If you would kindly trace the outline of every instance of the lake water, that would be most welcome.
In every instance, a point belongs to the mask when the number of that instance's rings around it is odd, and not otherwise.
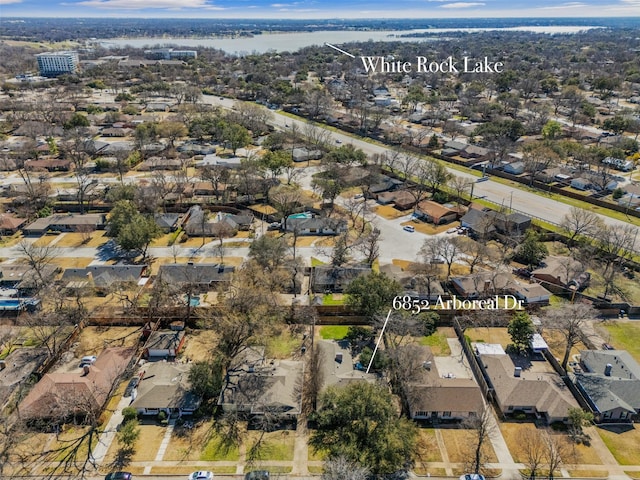
[[[159,45],[169,45],[183,47],[204,47],[220,49],[229,54],[240,55],[255,53],[294,51],[304,47],[315,45],[322,45],[326,42],[338,45],[351,42],[376,41],[392,41],[421,42],[433,40],[434,37],[426,38],[398,38],[403,35],[426,32],[445,35],[454,32],[479,32],[496,30],[507,31],[525,31],[537,33],[558,34],[569,34],[601,27],[589,26],[524,26],[505,28],[458,28],[421,29],[398,31],[326,31],[304,32],[267,33],[249,38],[155,38],[151,37],[99,40],[100,44],[105,47],[120,47],[128,45],[137,48],[149,47]]]

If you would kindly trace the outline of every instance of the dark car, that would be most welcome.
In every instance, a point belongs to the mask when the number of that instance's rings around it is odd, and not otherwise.
[[[132,474],[128,472],[112,472],[106,475],[105,480],[132,480],[133,478]]]
[[[607,343],[603,343],[602,346],[603,349],[606,350],[614,350],[614,347]]]
[[[124,397],[128,397],[132,396],[133,391],[138,385],[141,379],[137,376],[131,379],[128,384],[126,388],[124,393]]]
[[[270,475],[268,471],[264,470],[254,470],[256,471],[251,471],[245,474],[245,480],[269,480]]]

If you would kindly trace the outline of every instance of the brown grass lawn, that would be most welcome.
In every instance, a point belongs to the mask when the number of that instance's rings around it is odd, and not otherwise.
[[[132,347],[136,345],[140,336],[141,329],[137,327],[105,327],[99,326],[97,327],[91,326],[83,329],[77,341],[78,345],[75,352],[76,356],[93,355],[99,355],[105,348],[112,347]]]
[[[559,331],[546,329],[544,332],[544,338],[547,343],[552,354],[557,358],[562,359],[564,355],[565,349],[565,343],[564,339],[562,335]],[[574,355],[578,355],[581,350],[585,350],[586,348],[582,342],[581,342],[572,348],[571,352],[570,361],[572,360]]]
[[[52,259],[52,263],[58,266],[63,269],[72,268],[84,268],[88,266],[93,260],[93,258],[77,257],[57,257]]]
[[[195,330],[186,337],[185,347],[180,355],[180,358],[184,359],[188,358],[193,361],[198,361],[209,360],[211,357],[211,353],[217,343],[217,339],[215,333],[210,330]]]
[[[39,238],[35,241],[33,243],[34,246],[39,247],[43,247],[47,246],[52,242],[58,237],[58,234],[44,234]]]
[[[471,341],[478,342],[493,343],[497,343],[506,348],[509,343],[511,343],[511,339],[506,328],[500,328],[480,327],[478,328],[471,328],[466,330],[465,334],[471,338]]]
[[[607,478],[610,472],[606,469],[594,469],[590,470],[582,469],[568,469],[568,472],[571,477],[578,478]]]
[[[166,264],[174,264],[174,258],[172,257],[159,257],[154,259],[153,263],[151,265],[151,275],[157,275],[159,271],[160,266]],[[178,256],[175,260],[175,263],[182,264],[189,262],[189,257],[182,257]]]
[[[83,242],[85,236],[81,233],[76,233],[72,232],[60,234],[61,239],[56,242],[55,246],[60,247],[97,247],[107,242],[109,239],[106,235],[106,231],[96,231],[91,233],[90,238],[87,242]]]
[[[243,257],[224,255],[224,265],[239,267],[245,259]],[[195,261],[198,263],[219,263],[221,258],[217,257],[204,257]],[[243,244],[248,247],[249,244]]]
[[[271,215],[277,213],[277,210],[273,207],[269,205],[257,204],[249,207],[248,208],[253,211],[267,215]]]
[[[399,259],[392,259],[392,264],[397,266],[401,268],[404,271],[408,270],[411,266],[415,264],[415,262]]]
[[[632,429],[626,431],[614,430],[614,427],[608,428],[598,428],[597,431],[600,436],[616,459],[622,465],[640,465],[640,428],[634,424]]]
[[[153,247],[165,247],[169,246],[169,242],[173,239],[175,238],[175,232],[171,232],[167,234],[165,234],[155,239],[151,242],[150,246]],[[176,243],[177,246],[180,243]]]
[[[374,212],[382,217],[386,219],[393,219],[402,217],[411,213],[411,210],[403,211],[398,210],[392,206],[388,205],[382,205],[374,207]]]
[[[524,463],[527,461],[526,454],[523,448],[522,438],[537,431],[542,434],[547,429],[541,428],[536,428],[535,424],[527,423],[512,423],[504,422],[500,424],[500,429],[513,457],[516,462]],[[602,462],[597,454],[596,450],[591,446],[577,445],[570,441],[567,435],[562,433],[550,432],[557,438],[561,437],[567,446],[568,454],[563,460],[566,464],[589,465],[602,465]]]
[[[141,461],[151,461],[155,460],[158,450],[163,439],[166,429],[165,427],[153,425],[140,425],[140,435],[138,440],[136,443],[136,449],[134,454],[132,457],[132,462]],[[110,451],[112,451],[114,445],[111,446]],[[117,449],[117,441],[114,443]]]
[[[474,432],[470,430],[460,429],[441,429],[442,434],[449,458],[452,463],[466,463],[470,462],[471,455],[473,450]],[[486,442],[483,446],[485,456],[487,463],[494,463],[498,461],[490,442]]]
[[[323,247],[335,247],[336,237],[320,237],[314,244],[314,246]]]
[[[416,468],[420,468],[426,471],[427,467],[426,464],[430,462],[442,462],[442,457],[436,438],[434,428],[419,428],[418,434],[416,454],[414,458],[416,464]]]

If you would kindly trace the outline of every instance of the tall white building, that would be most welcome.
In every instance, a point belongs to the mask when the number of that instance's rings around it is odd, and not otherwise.
[[[60,51],[56,52],[48,52],[36,54],[40,75],[47,77],[53,77],[64,74],[75,73],[78,69],[79,60],[78,53],[74,51]]]

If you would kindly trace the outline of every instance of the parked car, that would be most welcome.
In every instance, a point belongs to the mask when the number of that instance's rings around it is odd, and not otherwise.
[[[415,228],[413,226],[409,225],[405,225],[404,227],[403,225],[403,230],[404,230],[408,232],[415,232]]]
[[[132,396],[133,390],[136,389],[141,379],[137,376],[131,379],[128,384],[126,388],[124,393],[124,397],[128,397]]]
[[[603,343],[602,346],[603,350],[614,350],[614,347],[607,343]]]
[[[207,471],[198,471],[194,472],[189,475],[188,480],[212,480],[214,476],[213,472]]]
[[[82,368],[86,366],[89,366],[94,364],[97,359],[98,358],[94,355],[95,356],[86,356],[82,357],[79,367]]]
[[[460,476],[460,480],[485,480],[485,478],[483,475],[479,474],[465,474]]]
[[[486,175],[482,177],[481,177],[476,180],[476,183],[483,182],[489,180],[490,177]]]
[[[269,472],[265,470],[254,470],[256,471],[251,471],[245,474],[245,480],[269,480],[270,476]]]
[[[118,472],[112,472],[106,475],[105,480],[132,480],[133,478],[132,474],[128,472],[124,472],[120,471]]]

